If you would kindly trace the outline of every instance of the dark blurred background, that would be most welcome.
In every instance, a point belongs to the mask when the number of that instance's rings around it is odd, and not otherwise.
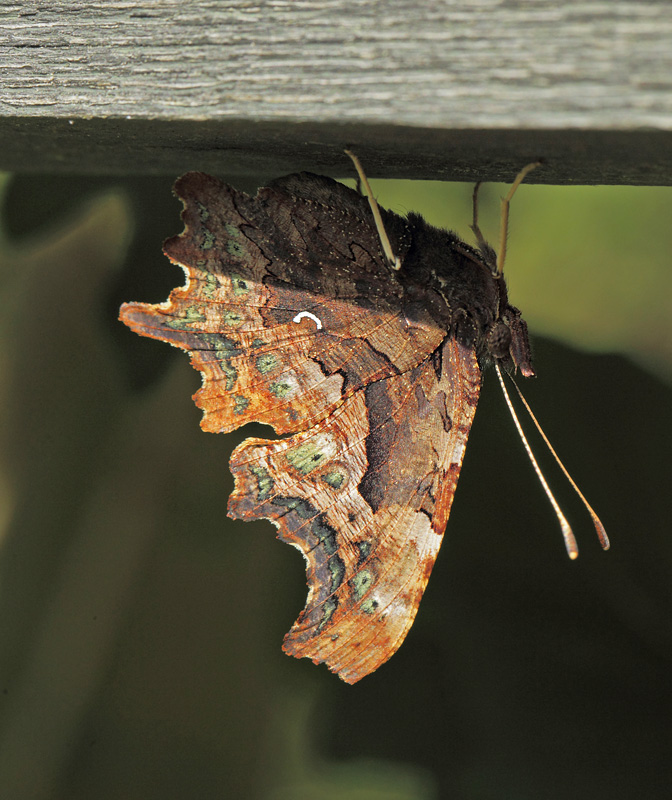
[[[530,324],[538,376],[523,387],[546,432],[607,527],[613,549],[601,552],[587,514],[534,436],[535,449],[579,539],[580,558],[568,561],[557,523],[529,465],[491,373],[486,379],[443,547],[413,628],[399,652],[380,670],[351,688],[321,667],[283,656],[280,642],[306,600],[304,562],[299,552],[276,541],[271,522],[247,524],[226,519],[229,451],[246,435],[268,435],[258,426],[227,437],[202,433],[191,395],[201,383],[184,354],[156,341],[142,340],[116,321],[119,303],[130,300],[161,301],[184,277],[161,253],[161,240],[182,230],[169,178],[121,180],[24,176],[4,180],[0,273],[0,798],[143,800],[234,798],[273,800],[494,800],[668,798],[672,784],[671,467],[672,287],[672,189],[522,186],[513,203],[507,271],[511,298]],[[413,209],[469,238],[471,186],[374,181],[381,203],[401,213]],[[482,225],[497,242],[499,185],[483,189]]]

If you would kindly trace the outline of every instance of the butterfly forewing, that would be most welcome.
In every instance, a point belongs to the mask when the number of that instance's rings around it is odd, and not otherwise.
[[[415,366],[441,343],[445,333],[428,319],[410,329],[402,312],[398,285],[388,280],[385,293],[381,287],[387,266],[375,247],[375,238],[361,221],[353,236],[343,233],[341,215],[328,212],[312,195],[322,196],[324,179],[305,176],[302,185],[309,198],[284,195],[282,186],[262,190],[255,200],[206,175],[191,172],[179,180],[175,190],[184,201],[185,232],[165,242],[165,253],[187,273],[186,286],[175,289],[164,304],[129,303],[122,306],[121,319],[139,334],[166,341],[189,352],[193,366],[202,372],[203,385],[194,399],[204,413],[202,428],[214,432],[228,432],[252,421],[270,424],[281,434],[306,428],[332,411],[350,394],[368,383]],[[366,201],[341,185],[352,204],[342,214],[355,223],[366,211]],[[310,258],[310,248],[319,246],[317,258]]]

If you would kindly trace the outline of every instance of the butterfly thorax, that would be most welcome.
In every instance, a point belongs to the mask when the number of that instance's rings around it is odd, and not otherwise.
[[[402,262],[398,280],[404,285],[405,315],[411,320],[415,309],[422,309],[430,314],[436,324],[462,344],[474,348],[481,368],[497,361],[506,367],[513,366],[527,376],[533,375],[527,329],[519,310],[509,303],[504,277],[496,272],[496,262],[492,251],[482,252],[461,240],[455,233],[431,226],[419,215],[409,214],[407,221],[409,229],[409,245]]]

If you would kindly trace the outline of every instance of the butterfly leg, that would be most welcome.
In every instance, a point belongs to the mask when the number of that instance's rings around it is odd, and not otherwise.
[[[478,195],[482,182],[479,181],[475,184],[472,197],[472,201],[473,217],[471,226],[470,226],[476,238],[479,249],[484,253],[489,247],[480,229],[478,222]]]
[[[374,196],[367,178],[357,156],[349,150],[344,151],[352,160],[370,205],[382,248],[388,262],[393,269],[398,270],[401,266],[400,259],[393,251],[385,229],[377,202]]]
[[[541,165],[542,161],[536,161],[527,165],[519,172],[505,197],[501,200],[500,237],[500,244],[498,252],[497,269],[497,273],[501,275],[503,271],[506,255],[508,231],[508,224],[510,203],[516,190],[528,174],[537,167]]]

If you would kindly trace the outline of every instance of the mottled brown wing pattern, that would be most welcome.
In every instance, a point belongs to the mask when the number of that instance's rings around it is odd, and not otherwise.
[[[352,684],[377,668],[397,650],[410,628],[441,544],[480,390],[481,374],[473,350],[447,338],[440,350],[409,371],[376,382],[351,394],[333,413],[311,429],[279,441],[247,439],[233,453],[230,464],[237,483],[229,503],[229,515],[245,519],[268,518],[278,526],[280,538],[298,547],[306,558],[309,591],[306,606],[285,639],[284,648],[289,654],[325,663],[344,680]]]
[[[307,563],[307,604],[285,639],[285,652],[323,662],[351,684],[374,670],[398,649],[413,621],[442,539],[480,389],[481,375],[478,357],[500,306],[518,320],[488,262],[451,233],[432,228],[416,215],[406,220],[381,209],[384,225],[402,268],[395,272],[385,258],[367,199],[333,181],[306,173],[277,180],[252,198],[205,174],[189,172],[176,183],[176,193],[183,199],[185,231],[165,243],[165,253],[185,271],[186,283],[161,304],[130,303],[122,306],[121,319],[138,333],[184,348],[202,375],[202,387],[193,398],[203,411],[202,428],[225,433],[252,421],[270,424],[287,438],[276,441],[246,439],[230,458],[236,484],[229,506],[230,517],[273,520],[281,538],[302,550]]]
[[[193,366],[202,372],[203,385],[193,398],[204,413],[201,427],[211,432],[228,432],[254,420],[272,425],[279,434],[302,430],[331,413],[349,395],[373,381],[411,369],[438,347],[445,334],[428,315],[414,313],[412,325],[404,315],[398,284],[392,281],[375,230],[371,228],[366,200],[336,183],[306,174],[277,181],[252,198],[203,173],[188,173],[176,183],[176,192],[184,201],[185,232],[165,242],[165,253],[186,272],[186,285],[174,290],[164,304],[129,303],[122,306],[121,319],[139,334],[162,340],[189,351]],[[389,219],[396,246],[404,249],[404,221],[392,214]],[[334,193],[343,192],[336,209],[325,204]]]

